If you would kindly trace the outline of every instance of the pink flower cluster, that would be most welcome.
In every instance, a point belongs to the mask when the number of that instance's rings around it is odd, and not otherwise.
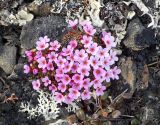
[[[56,40],[52,41],[46,36],[44,37],[40,37],[36,44],[36,49],[31,50],[24,52],[28,60],[28,64],[24,64],[24,73],[30,74],[36,78],[36,79],[32,81],[33,88],[36,90],[46,87],[54,94],[57,101],[59,103],[63,102],[69,104],[77,99],[87,100],[91,98],[94,92],[98,96],[103,95],[106,88],[105,84],[111,80],[119,80],[120,69],[117,68],[117,66],[113,66],[118,59],[116,52],[111,49],[117,45],[114,41],[114,37],[109,33],[103,30],[100,40],[103,45],[103,47],[94,41],[94,35],[96,32],[90,21],[85,21],[79,24],[78,20],[71,21],[70,19],[69,24],[72,30],[83,29],[83,34],[80,41],[73,39],[68,42],[69,43],[66,47],[62,47],[60,43]],[[83,45],[80,50],[79,45]]]

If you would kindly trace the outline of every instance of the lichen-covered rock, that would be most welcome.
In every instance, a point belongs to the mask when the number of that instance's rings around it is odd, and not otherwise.
[[[16,63],[16,58],[17,48],[13,46],[0,46],[0,67],[8,74],[10,74],[12,71]]]
[[[138,51],[150,46],[151,44],[155,44],[156,42],[154,32],[153,30],[145,28],[142,24],[138,18],[133,19],[129,24],[128,24],[126,37],[123,42],[126,47],[131,49],[135,51]]]
[[[64,32],[67,25],[66,25],[65,21],[62,17],[58,16],[51,16],[47,17],[42,17],[34,20],[29,23],[23,27],[20,38],[21,42],[21,48],[23,49],[22,51],[23,53],[23,50],[30,49],[34,46],[36,41],[37,41],[39,37],[47,35],[50,38],[55,39],[59,38],[62,33],[63,35],[63,31]]]

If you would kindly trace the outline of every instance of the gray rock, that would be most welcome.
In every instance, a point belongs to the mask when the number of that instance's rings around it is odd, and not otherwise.
[[[13,46],[0,46],[0,67],[8,74],[10,74],[12,71],[16,63],[16,56],[17,48]]]
[[[47,17],[42,17],[34,20],[29,23],[22,28],[21,36],[20,37],[22,52],[27,49],[30,49],[34,47],[36,42],[40,36],[41,37],[47,35],[49,38],[54,39],[60,38],[60,37],[65,31],[66,26],[67,26],[63,17],[57,16],[51,16]]]
[[[151,44],[155,44],[156,42],[154,32],[153,30],[145,28],[142,24],[141,21],[137,18],[135,19],[134,19],[128,24],[126,37],[125,38],[123,42],[126,47],[131,49],[135,51],[137,51],[147,48],[145,47],[149,47]]]

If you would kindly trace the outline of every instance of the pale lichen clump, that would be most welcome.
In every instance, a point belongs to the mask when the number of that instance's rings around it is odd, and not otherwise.
[[[59,116],[60,110],[60,108],[58,108],[57,103],[55,100],[53,95],[45,92],[43,91],[37,91],[39,94],[38,100],[38,104],[34,108],[30,102],[28,102],[25,104],[23,101],[21,104],[19,112],[28,112],[29,117],[28,115],[28,117],[29,119],[34,118],[38,116],[43,115],[45,119],[46,120],[55,119]]]

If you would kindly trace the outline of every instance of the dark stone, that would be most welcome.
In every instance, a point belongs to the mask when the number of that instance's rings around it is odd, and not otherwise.
[[[12,46],[0,46],[0,67],[8,74],[10,74],[12,71],[16,63],[16,51],[17,51],[16,47]]]
[[[52,39],[56,39],[60,38],[60,37],[64,32],[67,25],[66,26],[65,19],[59,16],[50,16],[48,17],[42,17],[34,20],[29,23],[22,28],[21,37],[20,35],[21,45],[22,50],[23,48],[22,52],[27,49],[30,49],[34,47],[36,42],[40,36],[41,37],[42,37],[46,35],[50,38]]]
[[[147,47],[148,47],[153,44],[156,44],[156,39],[154,34],[154,30],[148,29],[144,27],[138,18],[133,19],[129,24],[128,24],[126,37],[123,42],[126,47],[131,49],[135,51],[138,51],[146,48]]]

